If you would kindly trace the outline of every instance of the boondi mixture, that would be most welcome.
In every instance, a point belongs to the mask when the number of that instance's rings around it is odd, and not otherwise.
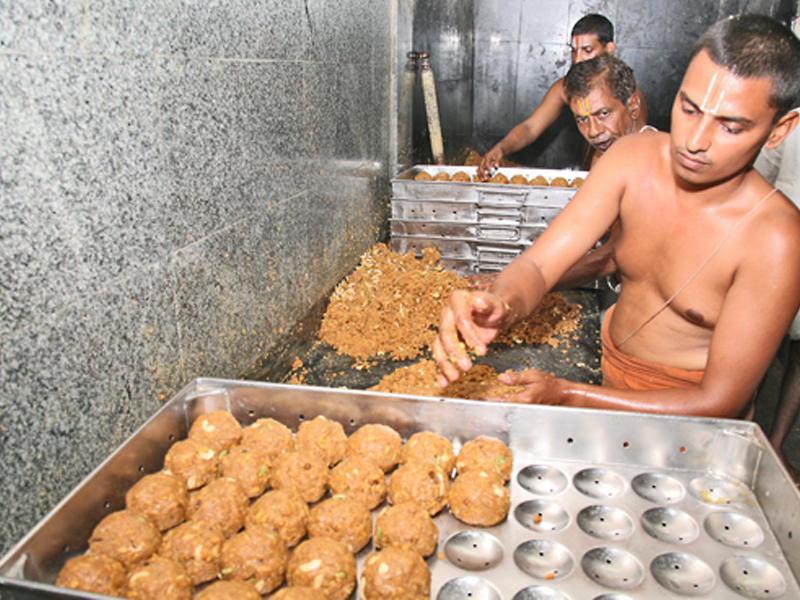
[[[404,254],[392,253],[386,244],[377,244],[363,256],[359,267],[338,286],[332,295],[321,325],[319,336],[322,341],[334,347],[338,352],[359,360],[385,355],[395,360],[408,360],[420,355],[435,338],[442,306],[454,290],[467,288],[467,281],[454,273],[444,270],[438,263],[440,255],[436,248],[426,248],[420,261],[412,253]]]
[[[468,280],[439,266],[440,252],[434,247],[425,248],[421,259],[416,259],[412,253],[404,254],[393,253],[385,244],[377,244],[363,256],[359,267],[338,286],[332,295],[321,325],[319,336],[322,341],[332,346],[339,352],[361,360],[385,355],[395,360],[406,360],[420,356],[436,336],[441,310],[453,291],[469,288]],[[574,331],[580,315],[578,306],[566,302],[560,293],[549,293],[529,319],[500,334],[494,342],[511,346],[517,344],[558,344],[560,335]]]

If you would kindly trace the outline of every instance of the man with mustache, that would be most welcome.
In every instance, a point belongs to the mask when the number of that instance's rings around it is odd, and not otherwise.
[[[657,131],[645,123],[633,70],[621,60],[608,54],[602,54],[594,58],[574,64],[563,80],[568,102],[580,131],[586,140],[588,150],[585,162],[591,167],[614,142],[626,135],[647,130]],[[612,275],[615,269],[608,257],[616,238],[616,228],[612,227],[611,232],[604,244],[581,259],[563,276],[553,289],[558,290],[570,289]],[[468,276],[473,288],[487,288],[496,277],[495,273]]]
[[[761,147],[777,148],[798,123],[798,113],[789,111],[800,99],[800,42],[788,28],[771,18],[757,15],[742,15],[716,23],[698,40],[673,105],[671,132],[624,136],[600,157],[579,191],[534,244],[501,272],[488,291],[458,291],[443,309],[439,333],[432,347],[443,386],[471,367],[467,348],[481,355],[499,330],[527,317],[566,272],[618,220],[619,237],[609,258],[623,283],[617,304],[607,313],[603,323],[603,386],[575,383],[535,370],[503,374],[504,383],[525,385],[523,392],[504,400],[572,406],[714,417],[749,418],[756,389],[800,304],[800,211],[750,166]]]
[[[622,60],[608,54],[604,54],[592,59],[574,64],[563,81],[568,102],[579,130],[589,145],[589,155],[585,161],[590,168],[615,141],[628,134],[652,128],[646,125],[641,107],[641,96],[636,93],[637,87],[633,72]]]
[[[500,161],[507,155],[522,149],[533,143],[548,127],[554,123],[565,106],[569,104],[565,87],[565,78],[563,77],[552,84],[541,103],[527,119],[517,125],[483,157],[477,173],[480,180],[485,182],[489,179],[491,171],[500,166]],[[571,53],[573,66],[602,55],[613,55],[615,51],[614,30],[612,23],[603,15],[590,13],[578,20],[571,31]],[[636,88],[637,105],[644,125],[647,119],[646,105],[641,91]]]

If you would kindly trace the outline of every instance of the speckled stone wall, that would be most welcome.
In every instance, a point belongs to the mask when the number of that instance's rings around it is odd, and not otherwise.
[[[483,154],[534,111],[553,82],[567,73],[571,63],[569,34],[574,23],[583,15],[593,11],[603,14],[613,21],[618,55],[632,67],[648,104],[650,123],[661,129],[668,130],[671,105],[688,62],[688,54],[693,44],[706,28],[725,16],[742,12],[767,14],[787,23],[797,14],[798,0],[562,0],[473,0],[474,21],[465,24],[463,12],[438,10],[418,11],[415,27],[415,49],[431,51],[434,71],[443,73],[443,83],[437,87],[440,110],[445,113],[443,128],[446,155],[455,159],[466,145]],[[583,141],[567,109],[557,121],[534,144],[508,157],[525,165],[552,168],[579,167]],[[453,62],[446,50],[448,40],[469,40],[475,55],[468,69],[457,69],[464,61]],[[416,148],[418,162],[430,162],[430,150],[420,141]],[[415,118],[417,140],[425,140],[424,118]],[[466,87],[471,88],[471,110],[463,110]],[[468,131],[471,137],[465,142],[460,135]],[[419,101],[415,108],[419,113],[424,109]],[[428,2],[438,7],[449,2]]]
[[[0,465],[0,554],[6,550],[170,396],[196,376],[237,377],[254,364],[355,266],[358,256],[376,241],[385,226],[391,158],[396,7],[391,0],[235,0],[199,2],[180,0],[54,0],[0,0]]]

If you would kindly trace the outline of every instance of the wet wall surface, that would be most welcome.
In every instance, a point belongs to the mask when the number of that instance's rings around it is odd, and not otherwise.
[[[415,49],[432,52],[431,62],[436,76],[446,157],[458,158],[468,146],[483,154],[534,111],[553,82],[566,74],[570,66],[569,34],[574,23],[587,12],[599,12],[614,23],[617,55],[631,66],[648,105],[650,124],[668,131],[671,106],[687,64],[692,45],[708,26],[726,16],[743,12],[767,14],[787,23],[797,14],[797,0],[571,0],[560,2],[545,0],[476,0],[471,4],[472,21],[468,9],[455,10],[449,7],[461,4],[453,0],[435,3],[425,0],[418,4],[414,40]],[[572,168],[580,166],[582,139],[574,125],[571,113],[566,109],[559,120],[533,145],[508,158],[526,166],[546,168]],[[415,110],[416,163],[428,163],[430,152],[425,130],[424,107],[418,95]],[[446,47],[447,40],[458,40],[464,54],[455,59]]]

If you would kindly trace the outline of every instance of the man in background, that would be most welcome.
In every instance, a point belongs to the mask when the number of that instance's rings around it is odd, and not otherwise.
[[[641,104],[641,100],[632,69],[620,59],[608,54],[602,54],[596,57],[573,65],[564,79],[564,85],[569,105],[579,130],[585,139],[589,150],[587,161],[589,169],[618,140],[626,135],[647,130],[657,131],[645,123]],[[570,289],[613,275],[616,269],[611,257],[619,228],[614,223],[604,243],[583,257],[564,274],[554,288],[555,291]]]
[[[557,119],[564,107],[569,105],[564,84],[565,78],[559,78],[549,89],[542,102],[526,120],[516,126],[484,156],[477,171],[478,176],[483,182],[489,179],[491,171],[498,167],[504,157],[533,143]],[[592,13],[584,16],[574,24],[571,34],[571,48],[573,65],[604,54],[613,55],[615,50],[613,25],[605,16]],[[647,122],[647,109],[641,92],[637,87],[636,92],[639,109],[643,123]]]
[[[568,104],[574,116],[579,130],[589,145],[590,155],[587,163],[590,168],[614,142],[625,135],[652,128],[647,125],[643,114],[641,97],[637,92],[637,88],[632,69],[621,60],[609,54],[602,54],[594,58],[574,65],[564,79],[564,86]]]
[[[645,123],[633,70],[620,59],[608,54],[602,54],[590,59],[574,64],[564,79],[564,87],[569,107],[573,113],[579,130],[585,139],[591,152],[590,168],[617,140],[629,134],[652,128]],[[608,260],[616,237],[614,227],[605,243],[585,256],[569,269],[554,288],[554,290],[567,290],[612,275],[615,270],[614,265]],[[487,287],[497,275],[470,276],[473,287]]]

